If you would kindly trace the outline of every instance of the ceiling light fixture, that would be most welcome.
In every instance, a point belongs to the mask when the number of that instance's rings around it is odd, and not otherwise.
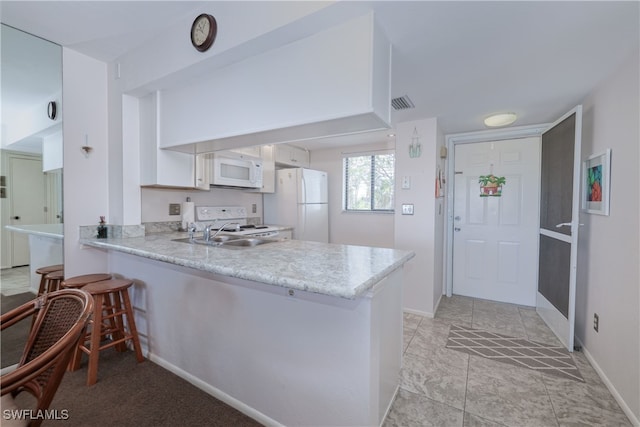
[[[516,113],[511,112],[509,113],[501,113],[492,115],[484,119],[484,122],[487,127],[498,127],[510,125],[516,121],[517,117]]]

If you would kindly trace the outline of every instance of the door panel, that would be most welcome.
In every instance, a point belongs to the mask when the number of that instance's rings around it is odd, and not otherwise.
[[[572,215],[573,174],[574,170],[573,162],[574,154],[576,114],[571,115],[542,135],[541,189],[541,210],[540,227],[558,232],[563,234],[570,235],[571,231],[569,227],[556,228],[557,224],[571,221]]]
[[[531,138],[457,145],[455,149],[454,210],[453,265],[453,293],[480,298],[532,306],[536,304],[538,211],[540,140],[536,137]],[[500,197],[480,197],[479,176],[490,173],[507,178]]]
[[[9,183],[11,198],[11,210],[10,221],[11,225],[21,225],[42,224],[46,223],[45,210],[45,182],[41,160],[18,157],[11,157],[9,161],[10,174]],[[27,234],[11,232],[12,258],[11,267],[29,265],[30,254]]]
[[[570,351],[573,351],[577,257],[577,249],[579,218],[579,190],[582,107],[578,106],[554,123],[542,136],[539,250],[539,259],[537,311],[543,319]]]

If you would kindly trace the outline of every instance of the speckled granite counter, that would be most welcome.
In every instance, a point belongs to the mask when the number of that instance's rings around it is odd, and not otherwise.
[[[315,242],[292,240],[239,249],[232,249],[179,242],[172,240],[186,237],[187,233],[167,233],[165,234],[150,234],[144,237],[115,239],[82,239],[81,243],[93,247],[107,249],[227,276],[249,280],[292,289],[351,299],[358,297],[414,256],[413,252],[383,248],[329,244]]]
[[[155,233],[142,237],[80,240],[89,250],[106,250],[109,272],[135,280],[131,291],[136,323],[144,353],[148,358],[265,425],[373,426],[382,424],[397,392],[402,361],[403,335],[402,294],[405,263],[415,255],[407,251],[291,240],[238,249],[232,249],[172,241],[188,233]]]
[[[63,241],[64,237],[63,224],[59,223],[54,224],[13,225],[4,226],[6,229],[20,235],[13,238],[27,239],[29,244],[29,262],[30,276],[29,281],[31,291],[35,293],[38,289],[40,280],[40,275],[36,273],[37,269],[44,266],[63,264]]]
[[[36,235],[44,237],[48,237],[58,239],[63,239],[63,224],[57,223],[55,224],[45,224],[23,225],[20,226],[16,225],[8,225],[4,227],[8,230],[25,234]]]

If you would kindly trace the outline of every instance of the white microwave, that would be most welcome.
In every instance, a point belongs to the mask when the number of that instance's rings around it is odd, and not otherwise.
[[[233,152],[226,152],[222,153],[213,153],[210,158],[210,185],[217,186],[224,186],[248,188],[262,188],[263,182],[263,170],[262,159]]]

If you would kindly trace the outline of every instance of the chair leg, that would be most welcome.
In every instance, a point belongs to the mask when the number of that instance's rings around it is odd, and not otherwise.
[[[124,322],[122,314],[118,314],[118,315],[111,319],[112,323],[112,330],[116,331],[112,335],[113,342],[114,341],[122,340],[124,337]],[[122,304],[120,292],[112,294],[113,302],[113,313],[122,313]],[[126,352],[127,350],[126,341],[123,341],[115,345],[116,351],[121,352]]]
[[[139,340],[138,333],[135,324],[133,312],[127,288],[121,292],[125,307],[126,311],[126,317],[129,329],[129,333],[131,334],[137,361],[140,362],[144,361]]]
[[[80,347],[85,344],[87,338],[86,333],[80,340],[75,348],[67,369],[69,371],[75,371],[79,369],[81,364],[82,353],[83,353]]]
[[[100,343],[102,332],[102,319],[104,295],[95,295],[95,306],[97,307],[94,311],[93,325],[90,338],[89,362],[88,369],[87,386],[94,385],[97,381],[97,377]]]

